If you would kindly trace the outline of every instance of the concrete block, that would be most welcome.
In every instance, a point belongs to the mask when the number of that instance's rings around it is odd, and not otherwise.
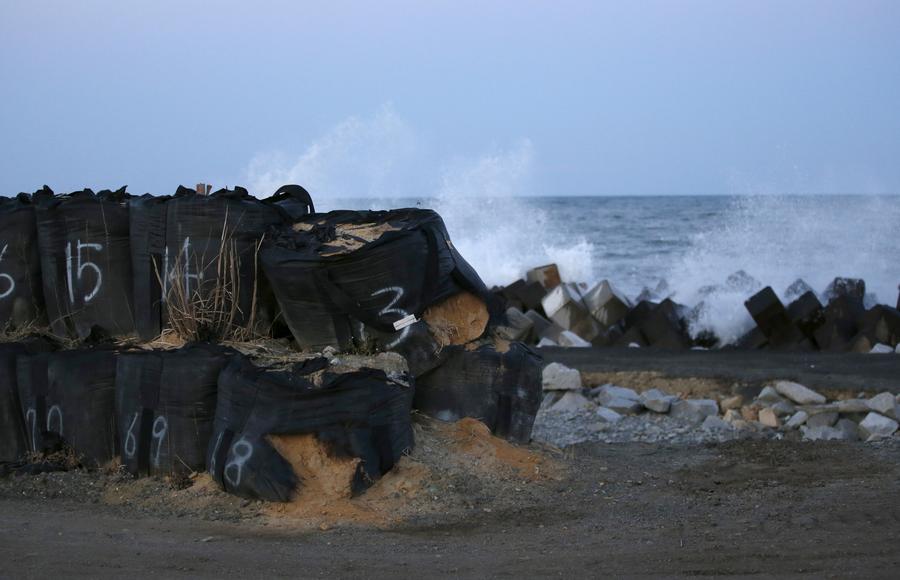
[[[891,346],[892,350],[894,345],[900,343],[900,312],[895,308],[883,305],[877,305],[861,314],[858,320],[859,332],[868,334],[873,339],[874,343],[881,343],[885,345]]]
[[[591,316],[583,302],[576,286],[567,284],[561,284],[548,293],[542,301],[543,309],[550,319],[565,330],[571,330],[587,341],[593,340],[599,332],[599,328],[595,320]]]
[[[659,303],[645,300],[641,300],[633,307],[625,317],[623,321],[623,325],[626,330],[640,326],[643,322],[658,305]]]
[[[534,324],[532,320],[517,308],[511,307],[506,310],[507,324],[497,328],[497,333],[504,339],[512,341],[531,342],[533,337]]]
[[[526,310],[537,310],[541,308],[541,302],[547,291],[539,282],[528,282],[518,289],[517,295]]]
[[[543,369],[542,378],[543,391],[580,391],[583,386],[580,372],[576,369],[569,368],[562,364],[554,362],[549,364]]]
[[[840,297],[845,297],[858,304],[862,305],[865,297],[866,289],[865,281],[861,279],[837,277],[828,285],[824,293],[825,301],[830,302]]]
[[[874,412],[870,412],[859,425],[859,432],[861,437],[868,441],[875,440],[891,436],[898,428],[898,422],[894,420]]]
[[[786,288],[784,295],[786,300],[793,301],[800,297],[808,292],[813,292],[815,295],[813,288],[802,279],[798,278]]]
[[[844,296],[839,296],[829,302],[824,311],[825,321],[816,331],[814,335],[815,341],[822,350],[837,351],[847,351],[851,345],[851,341],[859,332],[858,321],[865,311],[861,303]]]
[[[652,411],[659,413],[668,413],[672,403],[679,399],[678,397],[664,392],[658,389],[653,388],[645,391],[640,395],[640,401],[643,406]]]
[[[789,304],[787,311],[788,317],[792,323],[796,326],[805,337],[814,341],[815,331],[825,322],[824,309],[821,303],[813,291],[807,291]]]
[[[584,295],[584,302],[591,314],[603,328],[607,328],[622,321],[630,310],[632,306],[627,297],[616,289],[610,282],[604,280]]]
[[[787,381],[776,381],[773,388],[781,395],[800,405],[822,404],[826,402],[826,398],[822,395],[798,383]]]
[[[615,325],[606,329],[600,329],[596,337],[591,342],[594,347],[601,347],[612,346],[621,338],[624,333],[624,331],[620,325]]]
[[[671,349],[688,349],[691,345],[691,340],[681,316],[682,308],[670,299],[666,299],[650,312],[640,325],[641,332],[650,346]]]
[[[525,286],[526,282],[520,279],[504,287],[497,289],[492,289],[492,292],[500,295],[504,299],[507,306],[510,307],[514,307],[520,310],[526,309],[518,294],[520,289]]]
[[[646,339],[638,327],[632,327],[617,338],[613,343],[613,345],[623,347],[629,347],[635,344],[640,347],[647,346],[647,342]]]
[[[754,327],[738,340],[735,345],[738,349],[752,350],[756,350],[764,348],[769,344],[768,339],[759,327]]]
[[[572,348],[589,348],[593,345],[579,336],[575,333],[569,330],[563,330],[559,336],[558,343],[560,346]]]
[[[739,270],[727,276],[725,283],[725,288],[732,292],[740,292],[746,295],[758,291],[763,285],[752,276],[743,270]]]
[[[790,321],[783,305],[771,287],[769,286],[758,292],[745,302],[745,306],[753,319],[765,336],[771,340],[787,332],[790,327]]]
[[[547,319],[536,311],[530,310],[524,314],[533,322],[533,330],[532,335],[539,340],[544,339],[551,341],[557,346],[560,336],[564,329],[554,322]]]
[[[547,290],[552,290],[561,284],[561,278],[556,264],[551,264],[542,266],[529,270],[526,274],[526,281],[539,283]]]

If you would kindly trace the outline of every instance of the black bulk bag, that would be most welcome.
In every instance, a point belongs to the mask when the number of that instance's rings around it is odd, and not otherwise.
[[[302,215],[304,206],[308,211],[313,207],[308,193],[298,186],[284,186],[271,199],[263,201],[253,197],[244,188],[222,189],[209,195],[201,195],[191,189],[179,187],[174,196],[155,197],[148,195],[133,199],[131,203],[131,246],[134,275],[135,318],[137,333],[144,341],[157,337],[168,322],[166,301],[176,287],[185,296],[209,296],[217,284],[229,284],[228,296],[237,296],[235,325],[242,326],[250,321],[251,311],[265,291],[257,286],[257,252],[260,241],[270,227],[290,220],[291,214]],[[230,257],[236,261],[236,280],[232,279],[235,271],[227,268]]]
[[[41,259],[44,297],[52,331],[59,336],[83,339],[93,335],[97,337],[121,337],[133,334],[131,255],[129,247],[129,223],[128,196],[124,187],[114,192],[107,190],[95,193],[89,189],[55,197],[48,188],[35,194],[39,248]]]
[[[17,375],[22,412],[25,419],[26,437],[29,451],[42,452],[62,441],[73,448],[88,466],[99,466],[113,459],[117,453],[117,438],[115,410],[116,351],[99,349],[65,351],[17,356]]]
[[[43,290],[41,280],[41,261],[38,246],[37,226],[34,207],[30,196],[24,193],[14,198],[0,198],[0,328],[21,328],[29,324],[40,321],[44,312]]]
[[[475,418],[485,423],[494,434],[516,442],[526,443],[530,441],[533,424],[542,399],[542,358],[532,349],[522,343],[514,342],[499,347],[489,343],[472,350],[457,346],[448,348],[452,351],[443,365],[417,379],[414,408],[426,414],[445,421],[453,421],[466,417]]]
[[[214,434],[210,442],[208,458],[209,472],[225,491],[242,497],[281,502],[289,501],[298,485],[302,485],[289,462],[277,452],[266,437],[270,435],[313,435],[336,456],[361,458],[350,487],[358,493],[391,468],[414,445],[410,416],[413,392],[406,375],[398,376],[369,368],[339,374],[330,372],[326,358],[315,358],[291,365],[283,370],[259,368],[244,357],[237,357],[221,372]],[[318,386],[310,375],[322,371]]]
[[[463,291],[468,291],[482,299],[491,311],[496,302],[477,274],[452,245],[442,219],[435,211],[421,209],[400,209],[388,211],[337,211],[309,216],[281,229],[265,244],[261,255],[263,267],[293,336],[301,347],[311,349],[333,346],[345,350],[374,341],[377,349],[396,351],[406,357],[415,376],[433,368],[439,360],[440,348],[431,336],[425,323],[420,320],[426,308]]]
[[[129,472],[135,475],[166,474],[182,474],[205,471],[207,449],[212,431],[215,413],[218,375],[234,351],[226,348],[209,344],[193,344],[179,349],[166,351],[137,351],[121,353],[118,358],[116,382],[116,408],[119,431],[119,445],[123,464]]]
[[[24,456],[28,449],[22,407],[19,396],[16,366],[17,362],[17,357],[52,350],[52,346],[46,341],[39,339],[29,339],[23,342],[0,344],[0,462],[9,461],[14,461]]]

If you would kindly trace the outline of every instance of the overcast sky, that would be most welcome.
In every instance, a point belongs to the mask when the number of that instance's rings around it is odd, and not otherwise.
[[[48,184],[58,190],[129,185],[132,192],[170,193],[180,183],[248,184],[262,190],[288,178],[334,195],[428,195],[448,187],[463,194],[504,193],[571,195],[900,192],[900,2],[893,0],[568,2],[486,1],[279,2],[263,0],[233,2],[1,0],[0,5],[0,193],[7,195]]]

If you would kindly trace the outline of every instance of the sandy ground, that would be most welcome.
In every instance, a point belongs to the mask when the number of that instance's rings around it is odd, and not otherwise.
[[[897,437],[879,444],[758,440],[687,446],[638,444],[582,444],[555,454],[536,447],[525,451],[544,456],[557,467],[553,477],[528,482],[511,471],[496,485],[448,471],[414,501],[426,506],[434,492],[433,505],[388,526],[330,524],[320,528],[287,524],[256,503],[207,493],[208,502],[185,509],[167,503],[180,496],[157,482],[142,483],[141,501],[108,501],[118,476],[79,476],[79,493],[68,493],[49,476],[0,484],[0,577],[99,576],[132,577],[431,577],[640,576],[754,576],[894,578],[900,559],[900,441]],[[812,363],[832,365],[822,380],[854,390],[883,390],[899,378],[880,366],[893,362],[837,356]],[[796,363],[746,358],[744,375],[734,357],[717,360],[704,354],[696,376],[751,381],[770,372],[779,378]],[[581,353],[590,372],[664,372],[686,378],[668,356],[625,355],[618,364],[611,355]],[[134,499],[133,483],[123,481],[120,496]],[[441,499],[451,484],[441,480],[454,481],[453,502]],[[453,458],[436,454],[440,463]]]
[[[435,520],[422,525],[402,525],[386,531],[359,528],[301,531],[268,525],[266,521],[223,522],[146,515],[113,506],[80,503],[61,498],[40,501],[1,497],[3,524],[0,528],[0,568],[4,577],[103,576],[154,577],[315,577],[530,576],[615,575],[703,576],[772,574],[813,577],[896,577],[900,536],[900,445],[820,444],[766,441],[734,443],[703,448],[670,448],[632,444],[577,447],[572,453],[573,475],[539,500],[516,508],[474,512],[464,519]]]

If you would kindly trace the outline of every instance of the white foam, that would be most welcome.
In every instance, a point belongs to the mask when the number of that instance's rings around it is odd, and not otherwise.
[[[869,196],[834,198],[818,204],[797,196],[758,196],[738,199],[722,221],[695,235],[691,247],[664,275],[673,290],[675,300],[691,305],[704,301],[708,307],[692,329],[695,333],[705,328],[712,329],[727,342],[733,341],[753,326],[743,304],[752,292],[724,289],[704,297],[700,291],[704,286],[723,283],[730,273],[742,269],[765,285],[770,285],[783,300],[788,286],[800,277],[820,293],[835,276],[865,278],[867,291],[888,302],[896,295],[900,274],[900,262],[896,240],[900,225],[900,205],[894,200]]]

